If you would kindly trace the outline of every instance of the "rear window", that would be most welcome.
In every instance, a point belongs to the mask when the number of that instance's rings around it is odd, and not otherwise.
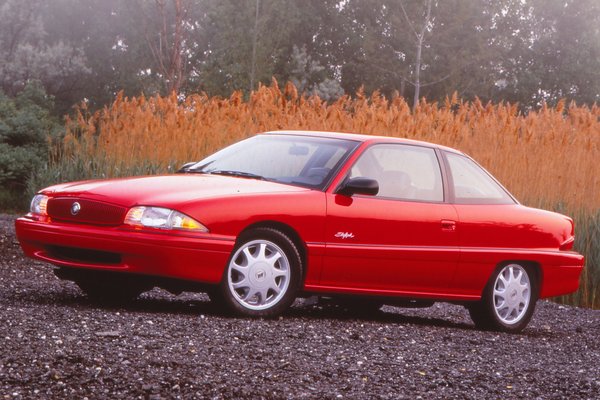
[[[446,159],[450,170],[452,185],[456,204],[514,204],[515,202],[502,186],[481,167],[470,158],[457,154],[445,152]]]

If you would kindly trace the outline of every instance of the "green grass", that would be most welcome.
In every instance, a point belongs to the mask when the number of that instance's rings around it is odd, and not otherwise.
[[[23,213],[29,207],[30,198],[21,190],[2,188],[0,191],[0,212],[4,213],[17,214]]]

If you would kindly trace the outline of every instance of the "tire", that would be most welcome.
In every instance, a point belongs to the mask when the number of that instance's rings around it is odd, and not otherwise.
[[[74,281],[93,303],[109,305],[124,305],[133,301],[142,293],[148,289],[146,288],[128,281],[110,280],[112,281],[104,280],[96,281],[79,279],[81,280]]]
[[[303,274],[302,262],[297,248],[290,238],[280,231],[270,228],[258,228],[241,234],[226,267],[218,292],[211,293],[211,300],[235,314],[248,317],[274,317],[279,315],[291,305],[295,298],[300,286]]]
[[[466,306],[473,321],[478,328],[486,330],[492,330],[515,333],[525,329],[533,314],[538,296],[538,283],[534,271],[531,267],[513,263],[499,266],[494,272],[485,288],[481,301],[470,304]]]

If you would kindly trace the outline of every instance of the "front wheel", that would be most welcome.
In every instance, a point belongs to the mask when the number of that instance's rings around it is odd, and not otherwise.
[[[512,263],[496,269],[484,291],[481,301],[468,305],[467,308],[473,321],[478,328],[512,332],[518,332],[525,328],[532,317],[537,299],[537,283],[532,268]]]
[[[239,315],[254,317],[272,317],[280,314],[291,305],[294,300],[301,282],[302,272],[302,263],[298,250],[293,242],[283,233],[277,230],[269,228],[259,228],[244,233],[240,238],[230,258],[219,288],[218,296],[223,304],[230,310]]]

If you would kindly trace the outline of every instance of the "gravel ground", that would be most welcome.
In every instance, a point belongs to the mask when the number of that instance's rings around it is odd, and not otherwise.
[[[206,296],[186,293],[176,297],[155,289],[125,308],[100,307],[90,303],[74,284],[54,278],[51,266],[24,258],[14,236],[13,216],[0,215],[0,398],[128,398],[154,399],[173,398],[369,398],[411,399],[554,398],[600,398],[600,312],[540,302],[529,327],[518,335],[476,331],[463,307],[444,304],[417,310],[385,307],[375,315],[363,317],[328,307],[297,302],[287,314],[276,320],[251,320],[224,317],[216,314]]]

